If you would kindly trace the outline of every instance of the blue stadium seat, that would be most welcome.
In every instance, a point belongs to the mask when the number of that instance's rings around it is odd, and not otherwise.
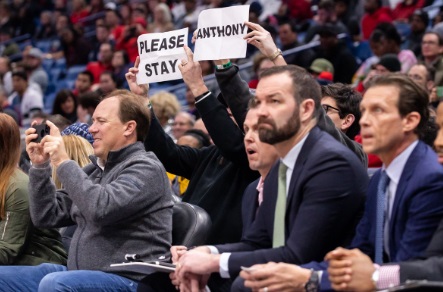
[[[56,84],[51,82],[49,82],[45,92],[45,95],[53,93],[56,91]]]
[[[56,96],[56,92],[53,92],[49,94],[45,94],[44,99],[44,112],[50,114],[52,111],[54,101]]]
[[[66,89],[72,90],[73,88],[74,90],[75,81],[76,80],[66,80]]]
[[[61,59],[57,59],[54,61],[54,65],[57,69],[58,68],[65,70],[66,68],[66,59],[64,58],[59,58]]]
[[[66,73],[66,79],[69,80],[75,80],[77,77],[77,75],[86,69],[86,66],[84,65],[76,65],[69,68]]]
[[[55,84],[61,79],[63,71],[63,69],[59,68],[51,68],[49,71],[49,78],[51,82]]]
[[[41,50],[41,51],[45,53],[49,53],[52,45],[52,40],[40,40],[35,43],[35,46]]]
[[[52,68],[54,64],[54,60],[52,59],[43,59],[42,64],[43,69],[49,74],[50,73],[50,69]]]

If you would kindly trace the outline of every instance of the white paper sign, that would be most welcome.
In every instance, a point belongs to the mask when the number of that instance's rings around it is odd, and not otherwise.
[[[182,75],[177,66],[181,63],[181,59],[187,59],[183,46],[188,44],[188,28],[162,33],[153,33],[140,35],[137,40],[138,51],[140,57],[139,72],[136,77],[137,79],[137,84],[144,84],[163,81],[182,79]]]
[[[246,55],[247,43],[243,38],[247,33],[248,27],[243,23],[249,19],[249,5],[241,5],[239,6],[233,6],[225,8],[210,9],[204,10],[199,14],[194,54],[194,60],[213,60],[237,58],[244,58]]]

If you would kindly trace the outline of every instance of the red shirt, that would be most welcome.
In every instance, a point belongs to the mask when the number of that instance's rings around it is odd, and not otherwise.
[[[117,42],[116,49],[119,50],[125,50],[127,53],[130,60],[130,62],[134,63],[138,55],[137,38],[138,37],[131,37],[129,40],[125,41],[125,39],[122,34],[119,41]],[[140,34],[144,34],[148,32],[147,31],[144,31]]]
[[[371,34],[375,28],[379,23],[386,22],[392,22],[392,18],[390,9],[387,7],[381,7],[375,12],[371,14],[365,13],[362,19],[362,32],[364,41],[369,39]]]
[[[296,18],[294,19],[300,20],[311,19],[312,17],[311,5],[310,1],[302,0],[283,0],[282,3],[287,5],[287,9],[291,18]]]
[[[93,74],[94,78],[94,82],[92,83],[96,84],[100,82],[99,81],[101,73],[105,72],[106,71],[111,71],[111,73],[113,69],[111,64],[107,65],[104,64],[100,62],[89,62],[87,65],[86,70],[90,71]]]
[[[410,5],[406,5],[402,2],[399,2],[396,6],[394,10],[392,11],[392,15],[393,19],[409,19],[409,17],[413,14],[416,9],[419,9],[423,7],[425,3],[425,0],[416,0]]]
[[[86,9],[85,9],[78,12],[73,12],[70,17],[72,24],[75,24],[79,22],[79,20],[83,18],[88,16],[89,15],[89,11]]]
[[[368,160],[368,168],[374,168],[381,167],[383,163],[382,162],[378,156],[373,154],[367,154]],[[356,135],[354,139],[354,140],[360,144],[361,144],[362,140],[361,135]]]

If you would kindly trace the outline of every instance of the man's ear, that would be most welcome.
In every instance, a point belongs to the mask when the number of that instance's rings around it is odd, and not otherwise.
[[[414,111],[407,114],[403,119],[403,130],[406,132],[411,132],[415,130],[419,124],[421,119],[421,117],[419,113]]]
[[[311,119],[312,119],[313,115],[315,115],[315,101],[312,99],[304,99],[300,104],[300,109],[299,107],[300,114],[300,118],[301,122],[305,122]]]
[[[136,130],[137,123],[133,120],[129,121],[125,124],[126,129],[125,127],[124,137],[128,137],[137,131]]]
[[[347,114],[343,120],[342,118],[341,129],[342,131],[346,131],[354,122],[355,120],[355,116],[352,114]]]

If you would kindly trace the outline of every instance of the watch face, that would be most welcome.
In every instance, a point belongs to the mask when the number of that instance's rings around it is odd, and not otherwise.
[[[317,292],[319,287],[319,282],[318,273],[314,271],[313,271],[309,280],[306,284],[305,286],[305,290],[308,292]]]
[[[305,290],[308,292],[317,292],[318,290],[318,283],[308,282],[306,285]]]

